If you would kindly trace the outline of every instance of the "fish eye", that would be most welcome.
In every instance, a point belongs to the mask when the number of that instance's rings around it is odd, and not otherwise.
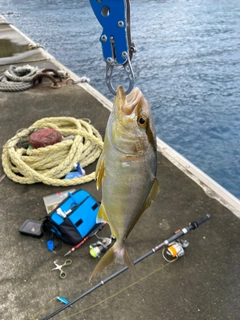
[[[147,119],[146,116],[142,115],[139,116],[137,121],[139,126],[143,128],[145,127],[147,123]]]

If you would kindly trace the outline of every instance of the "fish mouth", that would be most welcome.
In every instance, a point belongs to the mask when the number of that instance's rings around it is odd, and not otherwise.
[[[122,86],[119,86],[117,89],[117,97],[118,101],[121,101],[120,106],[121,111],[126,115],[131,115],[138,104],[142,96],[142,94],[141,90],[137,87],[136,87],[127,95],[126,96]]]

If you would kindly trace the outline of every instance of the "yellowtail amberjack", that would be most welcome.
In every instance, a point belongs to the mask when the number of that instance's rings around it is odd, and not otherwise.
[[[119,85],[114,102],[113,110],[110,115],[106,129],[103,151],[98,161],[96,170],[97,188],[102,184],[102,202],[98,213],[97,222],[106,221],[110,226],[112,236],[116,238],[116,242],[112,248],[106,253],[96,266],[90,278],[91,279],[114,261],[121,264],[125,264],[129,267],[133,267],[133,263],[125,245],[125,240],[142,214],[150,205],[155,198],[159,190],[158,182],[156,178],[157,160],[157,156],[156,135],[150,107],[139,88],[135,88],[127,95],[125,95],[123,88]]]

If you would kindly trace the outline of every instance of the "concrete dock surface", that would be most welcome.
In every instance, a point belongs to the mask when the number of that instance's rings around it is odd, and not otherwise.
[[[127,241],[130,253],[133,259],[140,257],[165,240],[172,236],[174,232],[187,226],[192,222],[210,213],[211,218],[195,230],[183,237],[190,243],[184,255],[172,263],[166,262],[163,258],[160,250],[136,265],[137,277],[128,270],[104,285],[55,316],[54,319],[67,319],[130,320],[147,319],[170,320],[174,319],[187,320],[240,320],[240,219],[216,199],[211,197],[194,181],[164,156],[163,152],[158,152],[158,178],[161,190],[157,198],[136,224]],[[89,283],[89,278],[98,260],[89,255],[89,245],[98,239],[91,238],[80,248],[66,257],[72,259],[72,264],[64,269],[67,273],[66,279],[60,279],[58,270],[51,272],[55,260],[62,264],[67,258],[63,256],[72,246],[55,241],[55,253],[48,250],[46,244],[48,238],[46,234],[40,239],[22,235],[17,230],[26,219],[39,220],[47,215],[42,197],[73,188],[51,186],[40,183],[30,184],[19,184],[6,177],[0,181],[0,237],[1,241],[0,310],[0,319],[6,320],[43,319],[63,306],[55,297],[61,296],[71,301],[122,267],[118,265],[112,265]],[[30,127],[37,120],[48,117],[73,117],[77,119],[90,119],[93,126],[104,136],[109,110],[103,106],[103,101],[90,94],[90,86],[67,84],[64,79],[59,89],[51,89],[49,79],[43,79],[43,82],[28,90],[19,92],[0,92],[0,141],[2,146],[21,129]],[[8,56],[0,56],[0,74],[7,70],[11,64],[37,66],[42,69],[48,67],[59,69],[63,66],[41,48],[31,50]],[[1,17],[0,22],[0,53],[2,40],[7,39],[12,43],[27,47],[30,40]],[[90,182],[72,187],[76,189],[83,189],[88,191],[101,201],[101,190],[97,192],[95,182]],[[105,226],[98,236],[110,236],[109,227]],[[95,170],[96,162],[85,168],[87,174]],[[0,165],[0,177],[4,176],[4,169]]]

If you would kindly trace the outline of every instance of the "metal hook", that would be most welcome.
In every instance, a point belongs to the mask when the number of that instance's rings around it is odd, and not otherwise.
[[[43,73],[39,73],[37,74],[36,74],[32,80],[33,86],[35,86],[37,81],[39,82],[37,83],[41,83],[42,82],[42,78],[44,77],[49,79],[54,83],[50,86],[53,88],[59,88],[61,87],[56,81],[53,76],[49,75],[51,74]]]
[[[135,81],[133,70],[131,64],[131,63],[128,59],[127,61],[123,66],[128,77],[129,83],[129,85],[125,93],[128,94],[131,92],[134,86],[134,79]],[[106,82],[109,89],[112,94],[116,95],[116,88],[115,90],[112,84],[112,80],[113,70],[116,65],[112,64],[106,63]]]
[[[51,68],[46,68],[44,69],[40,72],[45,73],[51,72],[57,77],[58,77],[60,82],[62,82],[62,77],[60,73],[56,70]]]

